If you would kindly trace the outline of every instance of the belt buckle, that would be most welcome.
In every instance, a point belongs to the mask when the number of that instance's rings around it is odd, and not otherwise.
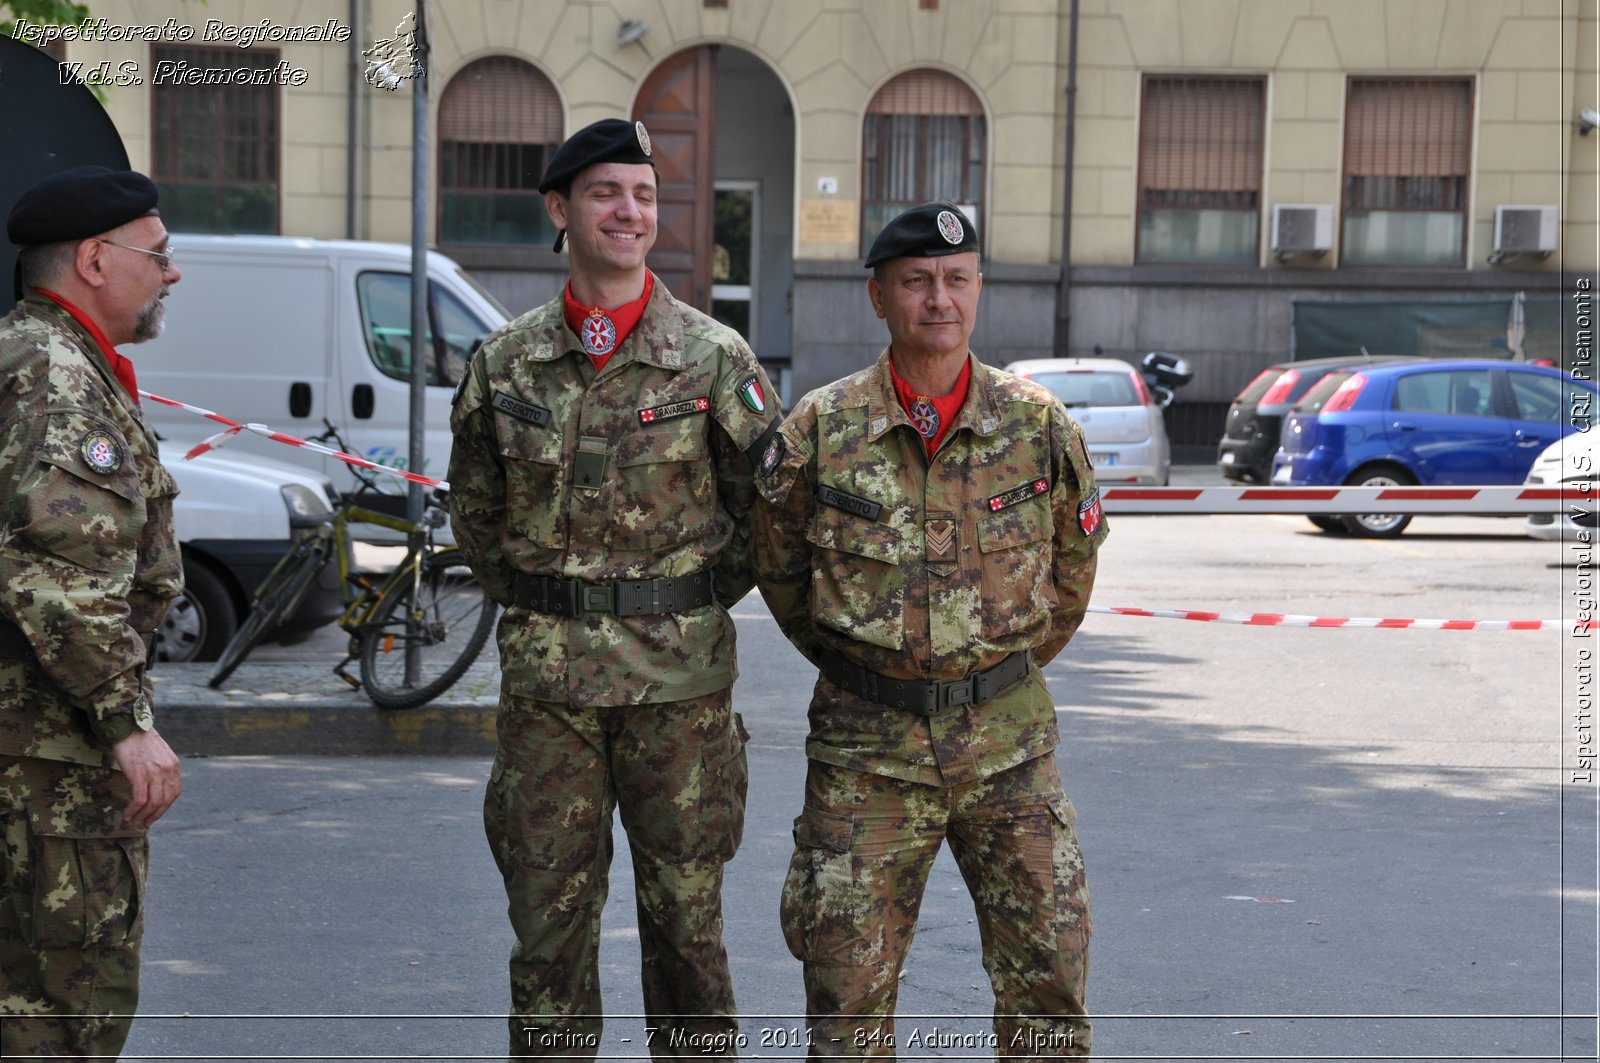
[[[975,686],[975,676],[968,676],[962,680],[950,682],[946,684],[940,684],[940,695],[938,708],[943,709],[955,706],[977,704]]]
[[[578,585],[577,604],[580,612],[615,612],[615,599],[613,587],[609,585],[594,586],[580,583]]]

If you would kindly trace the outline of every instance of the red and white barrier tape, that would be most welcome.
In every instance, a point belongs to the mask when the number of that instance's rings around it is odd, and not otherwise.
[[[1580,505],[1591,510],[1600,494],[1600,476],[1588,487],[1531,487],[1523,485],[1474,486],[1342,487],[1266,487],[1230,486],[1184,487],[1100,487],[1104,511],[1115,514],[1328,514],[1373,513],[1484,515],[1523,515],[1535,513],[1565,513]]]
[[[1088,612],[1117,615],[1162,618],[1256,626],[1323,628],[1526,631],[1537,630],[1571,630],[1575,632],[1594,630],[1600,622],[1592,618],[1575,619],[1571,621],[1539,620],[1457,620],[1339,617],[1262,613],[1226,613],[1190,610],[1146,609],[1089,605]]]
[[[226,440],[242,431],[248,431],[280,443],[306,449],[339,459],[350,465],[447,491],[449,487],[448,482],[379,464],[364,458],[334,449],[315,442],[278,432],[265,425],[256,423],[242,424],[209,410],[153,394],[141,389],[138,394],[143,398],[164,405],[185,410],[227,426],[226,430],[209,437],[185,453],[185,460],[191,460],[219,446]]]

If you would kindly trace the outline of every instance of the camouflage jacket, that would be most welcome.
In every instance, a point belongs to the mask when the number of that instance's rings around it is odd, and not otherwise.
[[[159,461],[157,446],[134,401],[114,377],[93,336],[65,310],[41,296],[31,294],[0,323],[0,753],[109,766],[109,746],[152,720],[145,642],[182,588],[182,565],[171,513],[177,485]]]
[[[753,531],[758,585],[785,635],[815,664],[826,651],[892,679],[949,680],[998,664],[1013,652],[1029,651],[1041,666],[1060,652],[1084,618],[1096,569],[1096,550],[1107,533],[1082,434],[1055,396],[1037,385],[986,366],[972,356],[970,393],[931,463],[920,436],[895,397],[886,350],[872,367],[809,394],[799,403],[762,459]],[[980,708],[950,708],[930,718],[876,704],[819,679],[812,705],[808,755],[819,761],[923,783],[953,785],[990,775],[1052,750],[1058,738],[1053,701],[1037,673]]]
[[[521,696],[582,706],[625,705],[695,698],[730,687],[736,676],[734,625],[725,610],[752,588],[748,515],[754,499],[754,462],[782,418],[777,399],[757,359],[737,333],[674,299],[658,278],[643,317],[598,375],[563,317],[561,297],[512,321],[484,343],[455,396],[451,420],[454,439],[449,471],[453,531],[479,580],[501,604],[511,604],[514,573],[571,578],[591,583],[682,576],[712,570],[716,603],[690,613],[622,617],[596,612],[570,618],[508,607],[499,634],[504,689]]]

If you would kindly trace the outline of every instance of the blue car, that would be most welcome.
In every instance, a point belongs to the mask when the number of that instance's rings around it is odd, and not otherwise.
[[[1541,450],[1594,417],[1595,385],[1553,368],[1499,360],[1463,359],[1397,363],[1331,374],[1316,385],[1286,418],[1270,481],[1281,486],[1497,485],[1522,483]],[[1407,514],[1315,516],[1311,521],[1323,530],[1372,537],[1397,537],[1411,521]]]

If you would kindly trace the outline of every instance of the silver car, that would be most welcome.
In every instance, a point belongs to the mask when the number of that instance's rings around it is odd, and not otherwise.
[[[1172,456],[1163,420],[1163,399],[1170,402],[1171,390],[1150,387],[1139,370],[1127,362],[1109,358],[1053,358],[1017,361],[1004,366],[1005,370],[1043,385],[1060,397],[1084,432],[1097,481],[1102,484],[1167,485]]]
[[[1525,480],[1525,486],[1558,486],[1583,482],[1600,488],[1600,430],[1591,430],[1568,435],[1545,448],[1535,460]],[[1594,503],[1567,503],[1562,514],[1541,513],[1528,515],[1523,523],[1527,534],[1537,539],[1558,540],[1600,539]]]

